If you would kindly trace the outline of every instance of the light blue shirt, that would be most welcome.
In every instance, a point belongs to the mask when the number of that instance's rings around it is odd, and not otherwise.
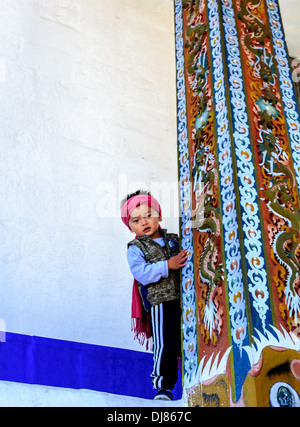
[[[127,258],[130,269],[133,276],[138,282],[145,286],[159,281],[163,278],[168,278],[169,274],[168,261],[160,261],[156,263],[150,264],[146,262],[145,257],[142,251],[135,245],[131,245],[128,249],[127,254]],[[165,246],[164,238],[152,239],[161,246]]]

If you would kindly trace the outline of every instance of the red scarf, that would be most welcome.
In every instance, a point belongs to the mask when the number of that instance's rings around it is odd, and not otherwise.
[[[142,299],[138,287],[138,283],[135,279],[133,284],[132,299],[132,313],[131,318],[132,330],[135,334],[134,339],[137,339],[140,345],[144,345],[146,340],[146,350],[152,350],[153,343],[152,336],[152,329],[151,318],[149,314],[145,309],[142,303]]]

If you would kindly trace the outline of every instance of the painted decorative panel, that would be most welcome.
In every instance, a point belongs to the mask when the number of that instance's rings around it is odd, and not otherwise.
[[[300,400],[300,197],[300,120],[294,85],[277,0],[175,0],[178,118],[178,137],[181,213],[181,229],[182,247],[189,251],[189,260],[182,274],[183,343],[184,388],[188,404],[203,406],[300,406]]]

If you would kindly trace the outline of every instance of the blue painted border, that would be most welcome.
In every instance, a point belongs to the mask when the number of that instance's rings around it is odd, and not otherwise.
[[[259,200],[260,196],[258,192],[259,186],[255,174],[255,160],[252,153],[251,136],[246,100],[247,91],[243,80],[242,59],[240,51],[239,33],[236,22],[237,18],[232,0],[221,0],[223,24],[226,46],[226,59],[229,78],[229,89],[232,115],[233,139],[235,151],[240,205],[243,228],[243,242],[247,272],[245,279],[249,297],[252,319],[248,319],[248,323],[253,322],[253,331],[257,330],[265,334],[269,324],[273,323],[266,265],[266,256],[262,238],[262,224],[259,213]],[[264,291],[264,298],[257,298],[255,293],[258,289]],[[253,266],[252,259],[257,258],[260,262]],[[255,230],[255,236],[248,233],[251,228]],[[253,212],[249,208],[249,204],[253,206]],[[246,180],[250,179],[251,184]]]
[[[186,249],[190,254],[185,266],[182,270],[181,285],[182,283],[182,309],[183,313],[182,338],[182,343],[184,366],[184,378],[189,380],[196,371],[198,367],[197,323],[196,295],[194,283],[194,258],[193,235],[192,212],[192,206],[190,202],[192,200],[191,189],[190,159],[188,133],[186,94],[185,75],[185,69],[183,27],[183,13],[182,0],[175,0],[175,29],[176,51],[177,116],[178,138],[178,150],[180,193],[181,239],[181,245],[182,249]]]
[[[228,112],[230,108],[226,94],[226,86],[231,84],[227,80],[225,72],[226,67],[223,59],[227,51],[223,47],[221,29],[223,25],[221,3],[217,0],[207,1],[209,24],[209,33],[212,62],[213,94],[216,113],[216,125],[218,149],[221,197],[222,207],[224,248],[225,250],[229,311],[231,325],[232,357],[234,372],[234,386],[235,394],[233,398],[236,401],[240,400],[243,385],[246,377],[251,367],[248,356],[242,347],[249,346],[249,333],[245,295],[245,286],[242,268],[242,261],[240,237],[240,231],[238,226],[237,205],[235,194],[236,190],[234,182],[234,176],[233,157],[230,127]],[[240,301],[235,301],[234,296],[238,291],[241,296]],[[244,328],[244,334],[237,336],[238,328]],[[231,266],[233,260],[238,264],[234,271]],[[229,212],[227,208],[229,203],[233,204]],[[231,236],[233,231],[235,237]]]
[[[7,333],[5,342],[0,344],[0,380],[5,381],[73,389],[84,389],[148,399],[152,399],[155,393],[153,390],[150,375],[152,371],[152,354],[116,348],[31,336]],[[182,399],[182,387],[180,379],[174,391],[174,400]]]

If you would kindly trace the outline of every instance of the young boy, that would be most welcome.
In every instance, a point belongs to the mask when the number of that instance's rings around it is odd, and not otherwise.
[[[124,199],[121,205],[122,221],[136,237],[128,245],[127,259],[132,273],[135,279],[135,286],[139,289],[137,293],[143,304],[141,317],[147,312],[151,320],[150,334],[147,338],[152,334],[154,347],[152,380],[154,389],[158,391],[154,400],[173,400],[172,391],[178,379],[178,366],[177,359],[180,354],[181,346],[181,331],[180,324],[181,320],[180,297],[180,277],[179,270],[184,267],[187,259],[186,249],[179,253],[179,240],[178,235],[169,233],[159,226],[162,219],[161,207],[156,199],[149,192],[138,191],[129,195]],[[135,305],[135,294],[133,291],[133,305]],[[147,328],[136,333],[146,332]]]

